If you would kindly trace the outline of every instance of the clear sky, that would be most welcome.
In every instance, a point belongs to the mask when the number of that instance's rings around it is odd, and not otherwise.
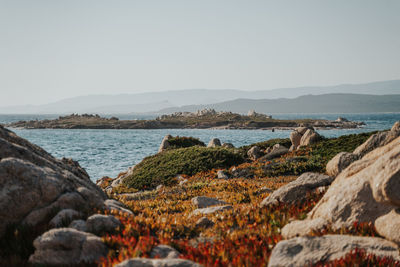
[[[313,85],[329,85],[345,83],[359,83],[400,78],[400,0],[291,0],[260,1],[244,0],[180,0],[141,1],[129,0],[0,0],[0,106],[20,104],[39,104],[79,95],[127,93],[195,88],[256,90]]]

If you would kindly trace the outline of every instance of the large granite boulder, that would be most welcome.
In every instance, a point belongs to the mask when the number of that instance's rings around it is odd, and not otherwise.
[[[59,228],[48,231],[34,240],[35,253],[29,259],[30,263],[37,265],[48,265],[52,266],[56,265],[67,266],[92,263],[107,255],[107,248],[100,238],[92,234],[83,232],[70,228]]]
[[[275,191],[262,201],[261,206],[265,207],[278,204],[279,203],[291,204],[297,202],[301,202],[305,200],[308,192],[311,192],[322,186],[326,186],[330,185],[334,178],[323,174],[317,173],[312,173],[304,173],[295,180],[281,187]]]
[[[250,159],[255,160],[261,157],[262,155],[262,153],[259,147],[258,146],[254,146],[252,147],[247,151],[247,155]]]
[[[209,148],[217,147],[221,146],[221,142],[218,138],[214,138],[210,140],[207,146]]]
[[[12,132],[0,126],[0,239],[8,225],[28,224],[33,227],[47,223],[60,211],[64,209],[69,209],[77,211],[83,215],[87,215],[91,213],[96,209],[100,209],[104,208],[104,201],[106,197],[102,190],[95,185],[89,178],[86,172],[81,168],[77,162],[65,159],[59,160],[53,157],[48,153],[39,147],[18,136]]]
[[[396,242],[400,242],[399,236],[391,233],[390,229],[399,229],[400,225],[400,216],[397,211],[400,206],[400,137],[399,137],[386,145],[376,149],[367,154],[361,159],[353,163],[338,175],[326,193],[309,214],[307,219],[302,221],[295,221],[285,226],[282,230],[282,234],[285,238],[289,238],[300,235],[306,235],[312,231],[318,230],[325,226],[330,226],[334,229],[338,229],[352,226],[354,222],[370,222],[374,223],[377,230],[381,235],[388,239]],[[390,218],[390,223],[384,219]]]
[[[315,131],[313,127],[297,127],[290,135],[290,139],[292,143],[290,150],[291,151],[297,150],[299,148],[303,146],[307,146],[313,144],[317,142],[321,139],[321,136]]]
[[[393,125],[390,131],[380,132],[373,135],[365,142],[354,150],[353,153],[343,152],[338,154],[328,162],[327,167],[326,165],[327,174],[333,176],[337,176],[341,172],[348,166],[353,162],[357,160],[369,152],[377,148],[385,145],[389,143],[395,139],[400,136],[400,120]]]
[[[380,257],[388,257],[399,261],[399,253],[397,245],[389,241],[380,238],[372,237],[364,237],[341,235],[326,235],[321,237],[300,237],[279,242],[272,251],[268,267],[275,267],[300,266],[311,266],[318,262],[325,262],[339,259],[356,249],[362,250],[369,254],[373,254]]]

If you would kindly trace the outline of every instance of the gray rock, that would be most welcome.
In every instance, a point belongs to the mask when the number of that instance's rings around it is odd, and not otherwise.
[[[209,148],[221,146],[221,143],[219,139],[218,138],[214,138],[210,140],[207,146]]]
[[[118,219],[111,215],[108,215],[96,214],[89,217],[86,222],[87,231],[94,234],[99,235],[101,235],[105,233],[114,233],[118,227],[121,227],[121,223]]]
[[[81,168],[77,162],[66,159],[60,160],[56,159],[39,147],[19,137],[10,131],[0,127],[0,219],[0,239],[8,225],[30,224],[33,228],[38,225],[47,224],[54,215],[54,210],[72,209],[84,214],[90,214],[95,209],[102,209],[106,194],[90,180],[85,171]]]
[[[304,173],[295,180],[281,187],[275,191],[270,195],[262,201],[261,206],[266,206],[275,205],[280,202],[281,203],[286,203],[286,204],[304,201],[307,197],[307,193],[317,189],[319,187],[323,186],[330,185],[334,178],[323,174],[317,173]]]
[[[191,199],[192,204],[198,208],[204,208],[217,205],[223,205],[227,204],[226,202],[219,200],[218,199],[204,196],[198,196]]]
[[[69,225],[68,228],[72,228],[78,230],[78,231],[87,232],[86,222],[83,220],[76,220],[72,221]]]
[[[128,260],[127,260],[119,264],[115,265],[115,267],[200,267],[202,266],[194,262],[188,260],[178,259],[153,259],[137,258],[133,258]]]
[[[400,137],[390,143],[382,147],[376,149],[367,154],[361,159],[353,163],[340,173],[332,184],[322,198],[307,216],[305,220],[292,222],[288,224],[282,229],[282,233],[285,238],[290,238],[294,236],[305,235],[315,230],[315,220],[318,220],[318,228],[323,224],[334,229],[338,229],[352,226],[355,221],[364,222],[377,223],[378,228],[382,229],[381,234],[390,240],[393,236],[389,231],[383,230],[387,226],[382,226],[380,217],[386,218],[387,214],[400,207]],[[394,225],[389,227],[395,227],[400,220],[395,219],[397,213],[392,213],[390,217]]]
[[[230,143],[224,143],[223,142],[222,147],[229,148],[234,148],[234,145]]]
[[[260,148],[258,146],[254,146],[248,150],[247,154],[250,159],[255,160],[261,157],[262,155]]]
[[[364,156],[365,155],[371,151],[379,147],[381,147],[388,144],[398,137],[400,136],[400,121],[397,121],[393,126],[390,131],[382,132],[377,133],[373,135],[365,142],[354,150],[353,153],[360,157]]]
[[[396,244],[400,245],[400,209],[393,209],[391,212],[379,218],[375,221],[375,227],[378,233],[382,236],[386,237],[386,239],[390,240],[396,243]]]
[[[233,209],[234,208],[230,205],[225,205],[223,206],[216,206],[205,208],[198,209],[194,210],[191,214],[191,216],[200,215],[200,214],[205,215],[211,214],[227,210]]]
[[[356,248],[362,250],[380,257],[390,257],[395,259],[399,259],[399,253],[397,245],[389,241],[380,238],[372,237],[364,237],[341,235],[327,235],[320,237],[300,237],[279,242],[272,251],[268,267],[275,267],[304,266],[310,266],[320,261],[330,261],[341,258]]]
[[[272,147],[271,151],[264,156],[262,158],[266,160],[269,160],[274,158],[279,157],[289,152],[289,149],[282,145],[278,144],[277,144]]]
[[[151,258],[170,259],[175,259],[179,258],[180,253],[175,249],[167,245],[158,245],[151,250],[150,255]]]
[[[213,226],[214,226],[215,223],[206,217],[204,217],[200,218],[196,223],[195,226],[199,228],[209,228]]]
[[[352,163],[358,159],[358,156],[352,153],[345,152],[341,152],[338,154],[327,163],[326,170],[327,174],[333,177],[335,177],[340,173]]]
[[[250,168],[238,168],[234,167],[231,172],[232,176],[232,177],[237,178],[252,178],[254,175],[254,171]]]
[[[218,179],[229,179],[228,175],[224,172],[226,171],[220,170],[219,171],[218,169],[217,174]]]
[[[104,208],[107,210],[113,211],[126,213],[132,215],[133,215],[132,211],[131,211],[122,203],[116,200],[112,199],[108,199],[104,201]]]
[[[170,135],[168,135],[164,137],[161,143],[158,151],[159,153],[165,150],[170,147],[170,144],[168,140],[172,138],[172,136]]]
[[[59,229],[54,229],[47,232],[35,239],[34,244],[35,250],[34,254],[30,256],[29,262],[33,264],[42,265],[58,265],[67,266],[81,264],[89,264],[94,263],[107,255],[107,248],[100,238],[92,234],[79,231],[69,228],[57,228]]]
[[[77,210],[69,209],[64,209],[57,213],[57,215],[49,222],[49,226],[52,228],[60,227],[64,227],[68,225],[69,223],[75,219],[81,218],[82,216],[82,214],[81,213],[76,211]]]
[[[321,138],[321,136],[316,132],[312,129],[308,129],[303,135],[300,141],[300,147],[305,146],[307,146],[318,142]]]

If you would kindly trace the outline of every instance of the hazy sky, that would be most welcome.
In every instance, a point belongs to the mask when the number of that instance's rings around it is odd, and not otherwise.
[[[400,78],[400,0],[309,0],[242,1],[228,0],[137,1],[101,0],[0,0],[0,106],[31,103],[45,103],[67,97],[91,94],[129,93],[194,88],[258,90],[309,85],[328,85],[344,83],[357,83]]]

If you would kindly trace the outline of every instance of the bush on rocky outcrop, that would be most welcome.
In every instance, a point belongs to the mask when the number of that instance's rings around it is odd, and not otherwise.
[[[178,136],[170,138],[169,137],[168,141],[170,145],[167,149],[172,149],[185,148],[195,146],[200,146],[204,147],[205,145],[205,143],[201,141],[197,138],[191,137],[183,137]]]
[[[209,148],[194,146],[196,147],[183,148],[165,151],[162,153],[147,157],[141,162],[135,166],[131,173],[123,179],[123,185],[137,189],[154,188],[160,184],[169,185],[175,181],[174,178],[179,174],[193,175],[194,174],[202,171],[206,171],[215,168],[227,168],[234,165],[242,163],[244,160],[242,156],[231,149],[219,148]]]

